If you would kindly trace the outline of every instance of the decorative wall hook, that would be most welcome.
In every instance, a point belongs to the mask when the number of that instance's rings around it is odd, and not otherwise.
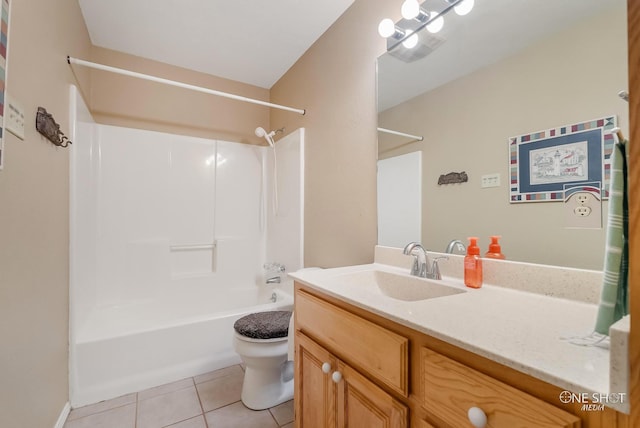
[[[52,115],[47,112],[45,108],[39,106],[36,117],[36,129],[44,136],[56,146],[66,147],[72,143],[60,130],[60,126],[54,120]]]

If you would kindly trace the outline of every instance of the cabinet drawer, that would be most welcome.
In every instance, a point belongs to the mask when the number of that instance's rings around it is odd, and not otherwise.
[[[295,298],[295,322],[296,328],[305,332],[313,337],[341,358],[358,367],[403,396],[408,396],[408,339],[307,293],[303,291],[297,291]]]
[[[426,410],[453,427],[472,427],[467,414],[470,407],[479,407],[487,416],[487,426],[494,428],[526,428],[535,427],[540,428],[581,427],[579,418],[556,407],[450,359],[427,348],[420,348],[422,389],[423,393],[422,404]]]

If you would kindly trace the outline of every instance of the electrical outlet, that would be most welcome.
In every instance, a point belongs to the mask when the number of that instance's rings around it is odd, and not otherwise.
[[[590,195],[581,193],[576,195],[577,201],[579,203],[583,205],[588,202],[589,198],[589,196]]]
[[[573,193],[564,203],[565,209],[565,223],[567,228],[586,229],[602,229],[602,215],[601,202],[599,198],[591,192],[587,191]]]
[[[578,216],[583,217],[588,216],[591,212],[592,211],[590,207],[586,206],[579,206],[574,209],[574,213]]]

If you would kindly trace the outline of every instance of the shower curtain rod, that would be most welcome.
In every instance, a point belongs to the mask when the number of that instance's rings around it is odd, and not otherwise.
[[[423,141],[424,137],[401,132],[388,129],[379,127],[376,129],[380,132],[411,138],[416,140]]]
[[[75,64],[114,73],[165,84],[195,91],[255,104],[278,109],[298,113],[305,116],[305,110],[267,102],[215,90],[175,81],[145,74],[87,61],[73,57],[67,56],[67,60],[68,64]]]

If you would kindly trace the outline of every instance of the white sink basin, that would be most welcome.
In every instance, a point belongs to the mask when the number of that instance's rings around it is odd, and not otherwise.
[[[463,293],[467,290],[444,284],[442,280],[434,280],[376,270],[368,270],[339,275],[340,282],[347,286],[366,288],[371,291],[376,292],[391,298],[404,301],[416,301],[430,299]]]

